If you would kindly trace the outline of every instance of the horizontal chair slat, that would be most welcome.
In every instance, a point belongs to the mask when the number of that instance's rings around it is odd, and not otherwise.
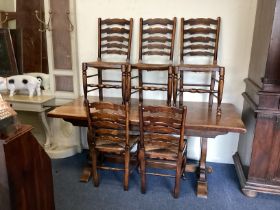
[[[155,55],[164,56],[168,56],[171,54],[167,52],[162,50],[163,51],[158,50],[156,51],[145,51],[141,54],[146,55]]]
[[[192,51],[184,53],[183,54],[184,56],[188,55],[195,56],[214,56],[214,53],[206,51]]]
[[[101,24],[112,25],[116,24],[121,25],[128,25],[130,24],[130,20],[123,19],[119,19],[118,18],[114,19],[109,19],[101,20]]]
[[[196,45],[192,45],[184,46],[183,50],[184,49],[190,49],[194,50],[199,49],[211,49],[211,50],[215,49],[215,47],[211,45],[207,45],[197,44]]]
[[[101,53],[104,54],[114,54],[127,55],[127,51],[119,50],[102,50]]]
[[[148,44],[146,45],[145,45],[141,48],[144,49],[171,49],[171,46],[164,44]]]
[[[122,28],[112,27],[114,28],[105,28],[101,29],[101,33],[113,34],[113,33],[128,34],[129,32],[129,30],[128,29]]]
[[[153,19],[143,20],[143,24],[146,25],[158,25],[156,24],[163,25],[172,25],[174,21],[166,18],[165,19],[159,18],[155,18]]]
[[[167,42],[171,42],[171,39],[167,37],[157,36],[148,36],[150,37],[142,38],[144,39],[141,41],[145,42],[159,42],[163,43]]]
[[[215,42],[216,40],[217,39],[210,37],[205,37],[197,36],[199,37],[194,37],[184,38],[184,42],[204,42],[202,43]]]
[[[97,84],[89,84],[86,86],[91,87],[106,88],[115,88],[119,89],[122,88],[121,85],[117,85],[105,84],[99,84],[101,85]]]
[[[104,36],[106,37],[102,37],[101,40],[101,41],[116,42],[127,42],[130,40],[126,37],[122,36]]]
[[[199,93],[217,93],[217,91],[212,91],[204,89],[196,89],[190,88],[192,89],[182,89],[179,91],[184,92]]]
[[[143,34],[157,34],[155,33],[164,34],[172,34],[173,30],[172,29],[162,28],[148,28],[150,29],[145,29],[143,30]]]
[[[94,126],[96,127],[103,128],[108,128],[121,129],[125,129],[125,125],[122,123],[123,124],[117,123],[115,123],[111,121],[96,121],[98,122],[94,122]]]
[[[216,34],[216,30],[211,28],[188,28],[190,29],[186,29],[185,28],[184,33],[189,34],[199,34],[197,33],[202,34]]]
[[[218,21],[214,19],[208,18],[198,18],[194,19],[189,19],[184,21],[184,24],[187,25],[211,25],[211,24],[213,25],[217,25]]]
[[[102,44],[101,47],[102,48],[118,48],[123,49],[123,48],[127,49],[128,47],[128,45],[120,43],[104,43],[106,44]]]
[[[110,129],[98,128],[100,129],[96,129],[95,132],[96,135],[100,135],[108,137],[114,136],[114,138],[119,139],[123,139],[125,136],[125,130],[119,130],[113,129],[115,130]],[[111,136],[108,136],[109,135]]]

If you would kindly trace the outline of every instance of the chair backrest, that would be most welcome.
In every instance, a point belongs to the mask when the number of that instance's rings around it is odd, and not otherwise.
[[[181,19],[181,27],[180,56],[180,60],[183,64],[185,56],[208,56],[212,57],[212,64],[217,64],[218,46],[219,39],[220,25],[221,18],[219,17],[216,19],[204,18],[190,19],[184,20],[184,18]]]
[[[167,19],[159,18],[142,20],[144,19],[140,17],[140,26],[139,49],[139,62],[142,62],[143,56],[155,55],[160,56],[166,56],[171,64],[173,60],[174,44],[176,28],[176,19],[175,17],[172,19]]]
[[[111,55],[111,54],[124,56],[127,62],[129,62],[130,58],[131,44],[133,25],[133,19],[128,20],[124,19],[105,19],[103,21],[100,17],[98,20],[98,60],[102,60],[102,58],[106,55]]]
[[[87,100],[85,100],[86,109],[88,122],[88,139],[93,142],[87,142],[90,144],[88,145],[95,144],[96,140],[107,142],[110,146],[110,142],[117,144],[121,147],[125,148],[125,145],[128,145],[129,137],[129,121],[128,102],[124,105],[120,105],[107,102],[93,102],[91,103]]]
[[[183,146],[185,127],[187,109],[186,107],[180,108],[164,106],[144,106],[140,103],[139,110],[140,138],[140,147],[143,147],[145,144],[145,150],[154,151],[152,150],[171,151],[177,154],[179,149]]]

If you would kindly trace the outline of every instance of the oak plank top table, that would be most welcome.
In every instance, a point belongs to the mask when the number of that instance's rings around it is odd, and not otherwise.
[[[222,114],[220,116],[216,115],[217,104],[213,104],[212,110],[210,109],[207,102],[183,102],[188,107],[186,125],[186,136],[194,136],[201,137],[201,155],[198,168],[199,172],[199,175],[197,187],[197,195],[200,197],[207,197],[208,188],[206,175],[207,173],[206,161],[207,147],[207,138],[215,138],[216,136],[225,134],[229,132],[241,133],[245,133],[246,131],[244,124],[241,119],[239,112],[233,104],[225,103],[221,105]],[[47,114],[48,117],[61,118],[71,123],[76,126],[87,126],[86,110],[83,104],[84,97],[80,97],[71,102],[54,109]],[[138,109],[139,104],[138,99],[131,99],[130,110],[130,121],[132,126],[137,126],[139,122]],[[166,105],[166,101],[160,100],[148,100],[144,100],[144,105]],[[104,101],[109,101],[115,103],[120,103],[122,102],[121,98],[115,98],[104,98]],[[186,172],[194,172],[195,168],[191,165],[186,165]],[[88,97],[90,101],[99,101],[98,97],[92,96],[94,97]]]

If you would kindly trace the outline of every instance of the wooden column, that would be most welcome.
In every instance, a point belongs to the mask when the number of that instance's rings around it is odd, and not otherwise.
[[[246,80],[246,92],[243,94],[245,99],[242,117],[246,125],[248,131],[246,135],[241,135],[239,143],[238,152],[234,155],[234,159],[237,172],[241,185],[242,191],[248,196],[254,197],[258,192],[280,194],[280,70],[280,4],[280,0],[259,0],[258,3],[251,57],[249,76]]]

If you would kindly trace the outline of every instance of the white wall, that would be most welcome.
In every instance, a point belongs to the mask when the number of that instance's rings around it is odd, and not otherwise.
[[[14,8],[15,2],[17,0],[0,0],[0,10],[7,11],[15,11],[15,6]]]
[[[108,18],[116,17],[121,18],[134,18],[134,25],[132,51],[132,62],[136,62],[138,55],[138,43],[139,21],[140,17],[148,18],[163,17],[169,18],[176,17],[180,20],[181,16],[185,18],[208,17],[216,18],[218,16],[222,17],[219,54],[218,58],[219,64],[225,66],[226,70],[223,102],[233,103],[241,113],[243,101],[241,94],[245,87],[243,79],[247,77],[252,40],[257,0],[171,0],[116,0],[81,0],[76,2],[77,21],[78,33],[78,57],[80,67],[82,62],[95,60],[97,56],[97,17]],[[239,135],[231,133],[231,134],[220,136],[213,140],[209,140],[209,148],[207,158],[208,161],[228,163],[232,163],[232,154],[236,151]],[[199,139],[191,139],[189,146],[189,157],[199,159]],[[175,63],[178,63],[178,39],[179,25],[177,25],[177,30],[175,54]],[[200,98],[192,96],[192,100],[196,100]]]

